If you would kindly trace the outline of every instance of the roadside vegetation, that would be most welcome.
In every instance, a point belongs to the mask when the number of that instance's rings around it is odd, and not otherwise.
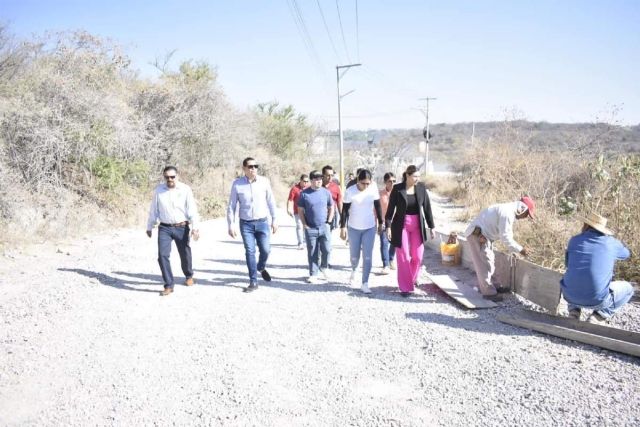
[[[110,227],[141,226],[144,222],[152,189],[159,183],[160,172],[165,165],[172,164],[179,168],[182,179],[193,187],[204,217],[222,215],[231,181],[241,174],[241,160],[248,155],[256,157],[261,165],[261,173],[272,179],[275,191],[282,199],[300,172],[308,172],[315,160],[309,148],[318,130],[291,107],[273,101],[243,110],[233,106],[220,85],[215,66],[204,62],[189,61],[170,67],[171,54],[155,63],[159,71],[156,79],[142,78],[121,47],[113,42],[82,31],[54,33],[30,40],[20,40],[13,37],[6,25],[0,25],[0,169],[4,174],[5,191],[0,194],[0,243],[4,246],[81,234]]]
[[[477,139],[461,155],[455,165],[459,183],[458,198],[462,192],[471,217],[490,204],[517,200],[521,196],[528,195],[536,201],[536,221],[520,221],[517,226],[516,235],[519,242],[532,249],[531,261],[546,267],[560,270],[564,269],[564,253],[569,239],[580,231],[583,224],[575,219],[575,214],[586,216],[590,211],[605,216],[609,221],[608,226],[616,232],[616,236],[637,255],[640,248],[640,157],[626,149],[622,153],[613,149],[621,128],[614,120],[615,115],[611,120],[594,123],[583,132],[575,134],[561,144],[543,145],[531,142],[531,133],[523,129],[519,120],[505,120],[491,137]],[[616,273],[619,278],[634,281],[640,281],[640,262],[636,256],[618,264]]]

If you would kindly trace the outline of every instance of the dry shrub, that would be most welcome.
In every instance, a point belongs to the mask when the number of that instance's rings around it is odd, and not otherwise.
[[[564,255],[569,239],[580,232],[582,225],[576,221],[572,214],[579,213],[585,216],[591,211],[609,218],[611,227],[617,230],[616,236],[634,252],[640,249],[640,214],[637,209],[640,199],[640,160],[633,156],[601,155],[599,151],[591,148],[603,145],[602,140],[608,132],[608,124],[596,124],[591,135],[582,135],[575,141],[568,141],[566,148],[559,149],[539,147],[534,151],[530,149],[528,134],[511,121],[505,121],[501,131],[488,140],[476,141],[456,167],[464,179],[464,186],[467,190],[467,204],[473,215],[491,204],[515,201],[526,195],[532,197],[536,204],[536,221],[519,221],[515,228],[516,240],[532,250],[531,261],[546,267],[564,270]],[[640,278],[640,264],[635,258],[618,264],[616,272],[620,278],[636,281]]]
[[[427,189],[449,199],[455,204],[465,203],[466,199],[467,193],[463,186],[462,181],[455,175],[428,175],[425,182]]]

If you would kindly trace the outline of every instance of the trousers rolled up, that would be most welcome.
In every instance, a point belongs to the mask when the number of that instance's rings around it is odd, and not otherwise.
[[[398,285],[401,292],[414,292],[414,285],[418,278],[424,252],[424,247],[420,225],[420,215],[406,215],[402,232],[402,247],[396,250],[398,278]]]
[[[329,224],[318,227],[310,227],[305,230],[307,249],[309,268],[309,276],[317,276],[319,268],[323,270],[328,269],[328,259],[331,251],[330,242],[330,233]]]
[[[245,256],[250,278],[250,283],[257,284],[257,272],[265,269],[270,251],[270,241],[271,231],[269,223],[266,219],[254,221],[247,221],[240,219],[240,232],[242,237],[245,250]],[[256,253],[256,244],[259,251],[258,261],[256,263],[255,251]]]
[[[174,278],[170,262],[171,245],[174,240],[181,260],[181,267],[186,279],[192,278],[194,274],[192,266],[192,258],[190,244],[190,226],[171,227],[160,224],[158,231],[158,260],[164,282],[164,287],[173,289],[174,285]]]
[[[468,246],[472,259],[476,273],[479,288],[482,295],[496,295],[497,291],[493,281],[494,281],[495,266],[495,256],[492,248],[492,244],[488,241],[485,243],[480,243],[479,237],[472,234],[467,237]]]

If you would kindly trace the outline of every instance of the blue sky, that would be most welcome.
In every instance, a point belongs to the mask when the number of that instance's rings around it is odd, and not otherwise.
[[[364,66],[351,69],[341,82],[342,93],[356,89],[342,101],[343,126],[356,129],[422,127],[425,116],[412,109],[420,106],[419,98],[427,96],[439,98],[431,104],[431,123],[486,121],[504,118],[504,109],[518,108],[528,119],[555,122],[585,122],[608,116],[614,105],[623,108],[616,118],[624,124],[640,124],[640,0],[480,1],[447,2],[422,0],[360,1],[350,0],[338,0],[344,35],[344,41],[334,0],[195,1],[69,1],[3,0],[0,4],[0,18],[10,21],[11,30],[21,37],[50,30],[85,29],[97,35],[111,37],[126,47],[135,67],[148,77],[157,75],[148,63],[165,52],[176,49],[173,66],[186,59],[205,60],[217,66],[221,83],[233,103],[243,108],[269,99],[291,104],[316,120],[326,120],[332,128],[337,126],[336,65],[360,61]],[[315,65],[304,44],[292,12],[297,4],[319,60]],[[330,31],[325,30],[318,1]]]

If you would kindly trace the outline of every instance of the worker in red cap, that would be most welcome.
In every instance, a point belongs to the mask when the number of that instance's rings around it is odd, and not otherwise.
[[[495,266],[495,261],[492,244],[495,241],[500,240],[514,253],[518,253],[524,256],[529,256],[529,250],[516,242],[513,237],[513,225],[515,221],[529,217],[534,220],[535,203],[528,197],[522,197],[519,201],[492,205],[482,211],[470,224],[466,230],[465,234],[474,265],[480,290],[484,298],[495,302],[502,301],[501,293],[505,293],[511,290],[507,287],[501,287],[494,278]]]

